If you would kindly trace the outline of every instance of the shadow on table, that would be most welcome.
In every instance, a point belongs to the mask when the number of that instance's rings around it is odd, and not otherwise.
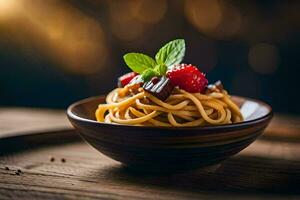
[[[30,135],[18,136],[1,139],[0,140],[0,156],[3,155],[7,154],[20,152],[35,148],[35,149],[39,148],[43,148],[46,146],[60,145],[64,145],[68,143],[81,141],[81,140],[77,133],[74,132],[74,130],[62,130],[64,131],[51,132],[47,132],[34,135]]]
[[[247,193],[289,194],[300,194],[299,186],[300,184],[300,162],[276,159],[261,158],[250,156],[237,156],[227,161],[224,161],[215,171],[209,172],[206,170],[200,170],[183,174],[171,175],[151,174],[130,169],[121,165],[99,170],[99,174],[94,174],[91,176],[95,177],[95,181],[104,177],[113,181],[120,182],[125,182],[129,184],[139,185],[143,185],[148,188],[153,187],[176,190],[177,191],[206,192],[224,192]]]

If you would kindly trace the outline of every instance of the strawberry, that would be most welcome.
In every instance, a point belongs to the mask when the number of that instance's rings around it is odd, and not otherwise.
[[[125,87],[132,79],[138,75],[138,74],[134,72],[130,72],[126,74],[125,74],[118,78],[118,87]]]
[[[178,64],[172,69],[168,71],[167,72],[167,76],[175,86],[178,86],[179,88],[192,93],[203,92],[205,89],[208,83],[208,81],[203,73],[198,70],[198,68],[190,64]]]

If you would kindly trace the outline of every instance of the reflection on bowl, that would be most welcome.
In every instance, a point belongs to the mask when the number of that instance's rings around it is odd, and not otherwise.
[[[68,108],[67,114],[70,121],[79,132],[81,136],[85,141],[98,150],[109,157],[122,163],[127,166],[138,169],[156,171],[174,171],[189,170],[211,165],[216,164],[239,152],[253,142],[263,131],[271,120],[273,114],[271,107],[261,101],[240,97],[234,96],[233,100],[242,108],[240,109],[246,121],[238,123],[225,125],[201,127],[186,127],[178,128],[133,126],[102,123],[96,121],[94,114],[99,103],[104,103],[105,96],[87,98],[75,103]]]

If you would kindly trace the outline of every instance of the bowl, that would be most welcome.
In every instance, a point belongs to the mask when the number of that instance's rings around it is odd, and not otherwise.
[[[265,103],[253,99],[235,96],[231,97],[238,104],[245,119],[243,122],[225,125],[198,127],[184,127],[180,128],[176,127],[158,127],[136,126],[112,124],[97,122],[94,114],[98,104],[105,102],[105,96],[98,96],[85,99],[75,103],[70,106],[67,111],[68,118],[72,124],[78,131],[81,137],[89,144],[105,155],[129,167],[134,169],[154,171],[175,171],[190,170],[217,164],[226,159],[236,154],[248,146],[262,133],[269,123],[273,115],[271,107]]]

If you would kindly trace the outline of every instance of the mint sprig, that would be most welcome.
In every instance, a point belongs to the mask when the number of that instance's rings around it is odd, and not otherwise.
[[[160,75],[153,69],[149,68],[144,71],[143,72],[141,75],[142,80],[145,82],[150,81],[152,77]]]
[[[172,66],[180,63],[183,59],[185,52],[185,41],[182,39],[177,39],[169,42],[160,49],[155,56],[155,60],[149,56],[141,53],[128,53],[123,56],[125,62],[131,70],[135,72],[140,74],[142,79],[144,82],[149,81],[152,77],[157,76],[161,76],[165,75],[168,69]]]
[[[133,71],[137,73],[142,74],[146,69],[150,68],[154,68],[156,65],[156,63],[154,59],[147,55],[140,53],[129,53],[125,55],[124,54],[124,58],[125,62],[129,67]]]
[[[158,52],[155,57],[157,63],[160,64],[164,64],[168,66],[174,65],[175,64],[179,64],[183,59],[185,52],[185,41],[182,39],[178,39],[170,42],[163,46]]]

